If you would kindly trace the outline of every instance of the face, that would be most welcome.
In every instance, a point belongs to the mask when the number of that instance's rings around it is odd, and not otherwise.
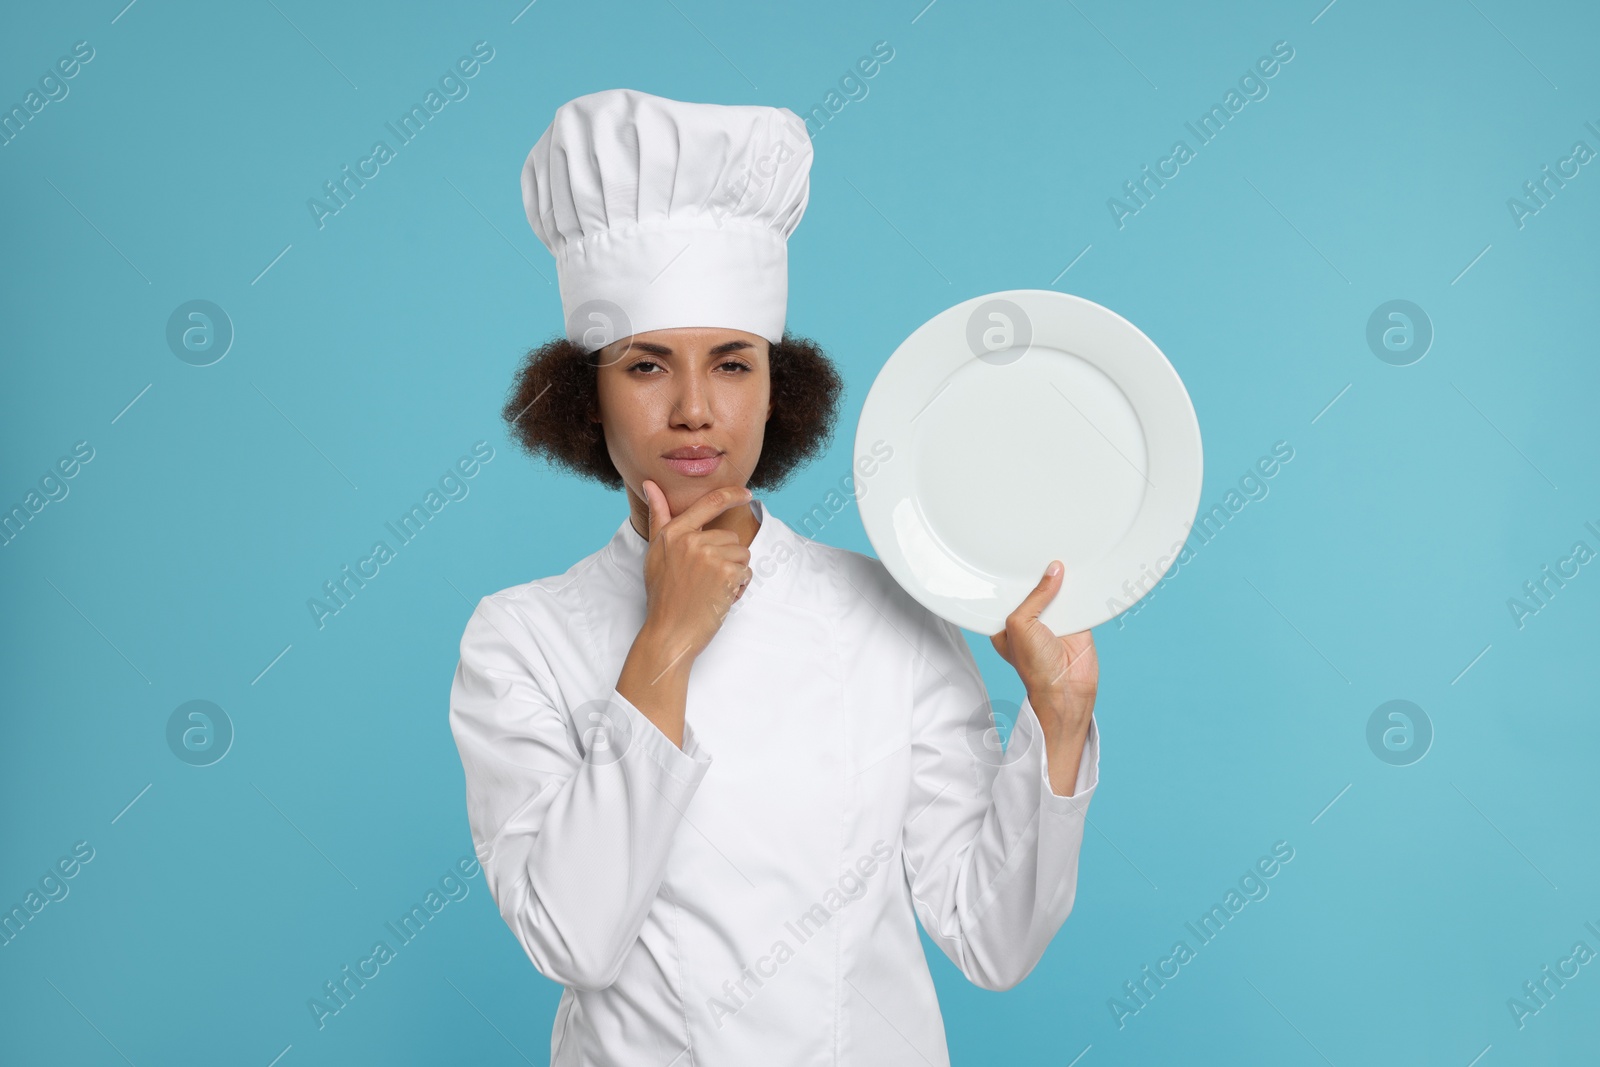
[[[680,328],[642,332],[601,349],[597,381],[599,411],[591,417],[603,424],[608,453],[632,497],[644,501],[643,480],[653,480],[662,491],[674,516],[712,489],[745,485],[758,462],[771,409],[770,344],[764,337],[738,330],[717,328]]]

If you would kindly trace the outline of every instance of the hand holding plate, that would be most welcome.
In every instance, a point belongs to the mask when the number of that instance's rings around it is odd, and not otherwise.
[[[1038,617],[1059,591],[1064,581],[1064,567],[1054,560],[1037,586],[1007,618],[1004,630],[990,637],[995,649],[1019,674],[1049,743],[1058,737],[1080,737],[1086,735],[1098,685],[1098,660],[1090,630],[1057,637]]]

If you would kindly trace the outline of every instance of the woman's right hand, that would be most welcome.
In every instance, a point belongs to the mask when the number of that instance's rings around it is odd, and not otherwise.
[[[750,553],[733,530],[703,529],[704,525],[733,506],[747,504],[753,496],[745,487],[724,486],[707,493],[673,517],[664,493],[653,481],[644,480],[643,487],[649,509],[649,544],[643,565],[647,602],[645,630],[650,632],[668,656],[681,665],[699,655],[717,633],[733,602],[737,600],[751,577]]]

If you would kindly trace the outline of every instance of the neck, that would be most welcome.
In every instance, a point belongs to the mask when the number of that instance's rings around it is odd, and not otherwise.
[[[749,548],[760,526],[760,521],[756,518],[753,503],[729,508],[704,525],[703,529],[729,530],[736,534],[742,547]],[[649,511],[647,502],[628,488],[627,492],[630,508],[629,523],[641,539],[648,540],[649,522]]]

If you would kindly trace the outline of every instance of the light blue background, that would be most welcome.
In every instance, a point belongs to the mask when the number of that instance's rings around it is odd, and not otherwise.
[[[0,904],[11,908],[77,840],[96,855],[0,955],[0,1061],[92,1064],[545,1063],[558,987],[536,974],[497,914],[481,877],[320,1031],[306,1003],[472,849],[446,703],[462,627],[478,595],[564,569],[605,542],[624,516],[621,496],[553,474],[510,447],[497,412],[521,353],[560,330],[553,262],[525,224],[516,180],[524,155],[564,99],[620,84],[680,98],[810,109],[881,39],[895,56],[818,135],[810,207],[791,244],[790,329],[819,340],[843,367],[849,391],[831,452],[766,500],[785,519],[818,504],[847,472],[856,416],[877,369],[907,333],[948,305],[996,289],[1057,287],[1112,307],[1160,344],[1186,381],[1205,436],[1207,509],[1280,440],[1295,458],[1136,615],[1098,628],[1104,754],[1074,912],[1033,975],[1004,995],[975,989],[930,945],[955,1063],[1078,1064],[1541,1064],[1573,1062],[1600,1039],[1600,963],[1591,963],[1519,1030],[1506,1003],[1600,924],[1596,704],[1600,566],[1589,564],[1519,629],[1506,602],[1580,540],[1600,550],[1596,353],[1600,164],[1591,163],[1519,230],[1506,202],[1581,140],[1600,150],[1595,8],[1550,2],[1140,4],[809,3],[759,11],[731,2],[375,4],[98,2],[12,9],[0,46],[7,108],[80,39],[96,56],[0,155],[6,234],[0,504],[9,509],[80,439],[96,456],[0,555],[6,690]],[[305,604],[480,439],[496,457],[340,614],[318,630]],[[344,210],[319,231],[305,204],[480,39],[495,58]],[[1280,40],[1295,58],[1121,230],[1105,205]],[[1295,859],[1121,1030],[1107,1005],[1280,840]],[[192,298],[218,302],[238,331],[227,358],[197,369],[167,350],[167,317]],[[226,759],[196,769],[167,749],[166,720],[192,698],[218,702],[238,731]],[[1367,316],[1391,298],[1419,303],[1437,334],[1420,363],[1391,367],[1366,347]],[[1437,734],[1420,763],[1391,767],[1367,748],[1368,716],[1395,697],[1420,704]],[[970,635],[995,697],[1020,698],[1020,684],[981,635]],[[823,541],[868,550],[853,507],[819,534]]]

